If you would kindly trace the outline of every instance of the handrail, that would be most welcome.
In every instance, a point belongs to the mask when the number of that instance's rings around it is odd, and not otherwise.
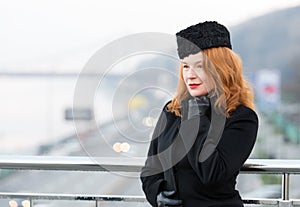
[[[54,170],[77,171],[96,171],[133,172],[139,172],[144,162],[144,158],[134,158],[102,157],[89,157],[67,156],[0,156],[0,169],[5,169],[28,170]]]
[[[125,157],[89,157],[67,156],[14,156],[0,155],[0,169],[34,170],[55,170],[78,171],[110,171],[135,172],[139,172],[144,164],[145,158],[139,157],[135,158]],[[248,159],[245,163],[240,172],[247,173],[252,173],[256,174],[260,173],[281,174],[289,173],[287,174],[300,174],[300,160],[276,159]]]
[[[120,201],[133,202],[131,201],[138,202],[146,202],[146,200],[144,196],[140,196],[112,195],[108,195],[110,196],[104,195],[91,195],[83,194],[70,194],[40,193],[20,193],[4,192],[0,192],[0,198],[12,198],[10,199],[17,198],[25,199],[29,198],[37,200],[75,200],[96,201]]]
[[[0,169],[29,170],[52,170],[75,171],[97,171],[130,172],[140,172],[141,169],[145,161],[145,158],[139,157],[140,158],[120,157],[87,157],[65,156],[59,156],[55,157],[51,156],[12,156],[2,155],[0,158]],[[300,160],[274,159],[248,159],[241,169],[241,173],[262,174],[260,173],[277,174],[282,174],[282,199],[244,199],[244,203],[261,204],[279,204],[279,206],[287,206],[298,205],[300,204],[300,200],[289,200],[289,178],[290,174],[300,174]],[[58,198],[66,200],[93,200],[97,201],[110,199],[116,201],[120,200],[124,201],[133,200],[138,202],[145,201],[145,198],[137,196],[107,196],[95,195],[51,194],[28,194],[8,193],[2,192],[0,194],[0,198],[7,197],[5,198],[14,197],[28,197],[32,199],[42,199],[40,198],[54,199]]]
[[[245,163],[241,170],[242,172],[257,173],[263,173],[282,174],[286,173],[291,174],[300,174],[300,160],[284,159],[248,159]]]

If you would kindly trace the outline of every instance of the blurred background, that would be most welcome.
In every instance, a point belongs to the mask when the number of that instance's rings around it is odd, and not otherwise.
[[[227,26],[230,31],[234,51],[240,55],[243,61],[245,76],[254,86],[257,111],[261,120],[257,142],[251,158],[286,159],[300,159],[300,108],[299,104],[300,60],[300,1],[269,0],[235,1],[211,1],[203,3],[192,1],[177,2],[167,1],[161,2],[157,1],[145,2],[139,1],[111,2],[68,0],[55,1],[15,0],[10,1],[0,0],[0,96],[0,155],[81,156],[124,157],[145,157],[153,128],[162,107],[176,92],[178,61],[161,55],[144,55],[127,58],[115,64],[109,69],[103,67],[101,79],[93,74],[85,74],[88,80],[99,82],[97,89],[93,93],[94,98],[92,105],[74,108],[74,95],[80,74],[96,52],[113,41],[128,35],[144,32],[158,32],[172,35],[183,28],[207,20],[215,20]],[[82,173],[0,170],[0,192],[39,192],[143,195],[137,175]],[[243,197],[281,198],[280,175],[240,175],[238,185]],[[300,198],[299,177],[291,176],[291,198]],[[65,206],[69,205],[46,201],[40,206]],[[9,206],[7,200],[1,199],[1,206]],[[170,53],[174,52],[177,48],[170,48]],[[79,123],[81,127],[75,126],[74,121]]]

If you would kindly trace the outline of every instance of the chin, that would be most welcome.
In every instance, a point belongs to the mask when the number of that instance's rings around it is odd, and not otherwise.
[[[195,92],[189,92],[190,95],[194,97],[207,95],[209,93]]]
[[[202,96],[202,94],[196,93],[191,93],[189,94],[193,97]]]

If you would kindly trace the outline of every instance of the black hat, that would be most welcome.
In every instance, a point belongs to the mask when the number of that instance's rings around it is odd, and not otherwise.
[[[214,21],[207,21],[205,22],[196,24],[189,27],[176,33],[178,49],[178,54],[181,60],[191,54],[195,54],[199,52],[204,49],[223,46],[232,49],[230,38],[230,34],[226,27]]]

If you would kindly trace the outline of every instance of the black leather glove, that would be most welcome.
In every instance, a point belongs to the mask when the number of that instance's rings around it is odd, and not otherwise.
[[[169,198],[175,194],[175,191],[163,191],[161,192],[157,195],[157,205],[158,207],[173,206],[178,206],[182,205],[183,202],[184,201],[175,199]]]
[[[210,99],[206,96],[203,96],[199,97],[194,97],[188,101],[188,114],[187,119],[189,119],[195,116],[201,115],[200,116],[208,115],[210,112],[211,105],[210,103]]]

